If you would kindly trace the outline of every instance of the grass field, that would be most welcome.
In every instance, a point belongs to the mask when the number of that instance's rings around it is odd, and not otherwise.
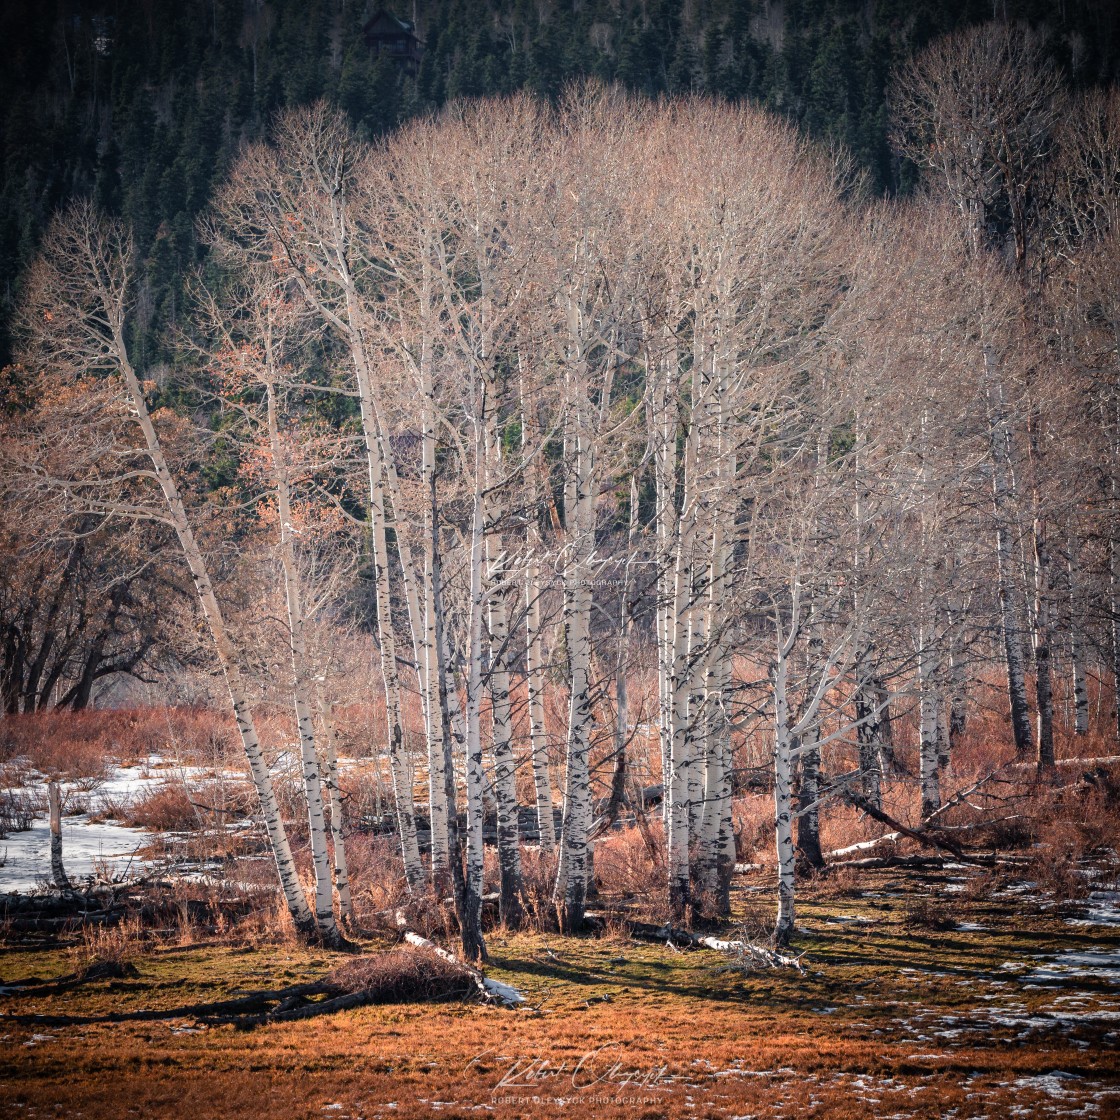
[[[132,958],[135,977],[89,982],[52,995],[5,992],[1,997],[0,1112],[12,1117],[259,1116],[271,1118],[469,1116],[742,1117],[953,1117],[1120,1116],[1120,926],[1085,923],[1085,906],[1059,906],[1012,875],[951,865],[935,871],[850,871],[805,887],[795,951],[803,955],[804,975],[788,967],[744,974],[718,951],[680,951],[615,935],[580,940],[530,934],[491,937],[490,975],[520,987],[534,1009],[505,1010],[464,1003],[383,1005],[248,1030],[203,1026],[193,1017],[112,1023],[91,1021],[106,1013],[181,1006],[316,979],[341,958],[289,945],[164,946]],[[0,956],[2,980],[61,977],[98,955],[98,945],[48,949],[9,944]],[[767,883],[738,877],[735,908],[747,928],[769,910]],[[383,950],[388,942],[368,942],[366,952]]]

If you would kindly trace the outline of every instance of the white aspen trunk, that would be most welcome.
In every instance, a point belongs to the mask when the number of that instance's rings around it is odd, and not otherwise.
[[[814,718],[799,736],[800,763],[801,771],[798,801],[796,846],[806,861],[814,868],[824,867],[824,859],[820,844],[819,807],[821,776],[820,724]],[[824,670],[823,639],[817,610],[814,608],[809,627],[807,667],[809,687],[813,687],[813,678]]]
[[[519,808],[515,785],[516,765],[513,746],[509,661],[510,657],[507,603],[509,580],[500,526],[505,512],[499,493],[506,480],[502,471],[500,437],[497,424],[497,385],[490,377],[486,413],[483,423],[486,484],[483,500],[484,540],[486,559],[487,609],[490,644],[489,684],[492,717],[493,781],[497,812],[497,846],[500,875],[499,894],[500,919],[507,929],[518,929],[523,920],[519,817]]]
[[[880,720],[874,684],[873,654],[870,642],[865,641],[859,651],[855,667],[856,681],[854,704],[857,722],[856,733],[858,749],[861,792],[864,799],[875,808],[881,808],[882,768],[880,746]],[[855,573],[852,609],[856,618],[863,625],[864,606],[861,589],[862,573],[867,563],[864,553],[864,529],[865,517],[863,483],[860,473],[862,464],[863,428],[861,415],[857,412],[855,437],[856,491],[854,514],[856,536],[853,557]],[[818,462],[823,454],[818,448]]]
[[[543,637],[541,619],[541,571],[538,550],[541,543],[537,521],[541,496],[538,470],[531,470],[528,479],[528,507],[531,512],[526,567],[525,661],[531,759],[540,850],[547,853],[555,848],[556,842],[548,743],[545,726]],[[520,383],[522,391],[521,407],[523,459],[528,450],[532,434],[537,432],[524,397],[524,376]],[[518,352],[519,371],[522,371],[522,354]]]
[[[547,735],[545,729],[543,644],[540,611],[540,566],[535,556],[530,556],[527,566],[526,585],[526,668],[530,741],[540,848],[545,852],[553,850],[556,843]]]
[[[392,624],[390,576],[387,541],[388,521],[384,490],[386,464],[382,455],[381,433],[374,401],[368,359],[359,327],[357,295],[348,273],[342,272],[342,280],[345,290],[348,337],[358,390],[365,456],[367,461],[370,496],[370,513],[380,660],[385,696],[388,742],[387,746],[404,871],[410,891],[422,889],[424,877],[418,849],[413,798],[413,776],[404,745],[395,633]],[[414,603],[409,599],[409,614],[413,617]]]
[[[795,855],[792,824],[792,751],[787,690],[788,652],[779,636],[777,658],[772,670],[775,729],[773,762],[775,819],[775,838],[778,867],[778,912],[775,930],[775,943],[779,946],[788,945],[795,928]]]
[[[594,511],[594,451],[588,414],[590,407],[582,379],[586,374],[581,355],[575,354],[577,384],[569,390],[570,410],[566,434],[566,462],[570,464],[565,491],[565,512],[569,541],[569,562],[565,565],[564,628],[569,659],[570,691],[561,851],[553,897],[564,932],[574,932],[582,928],[588,883],[589,845],[592,812],[589,759],[592,718],[590,687],[591,653],[590,620],[592,605],[591,575],[587,562],[593,549]]]
[[[659,731],[663,793],[662,812],[667,837],[670,829],[671,807],[669,792],[672,769],[673,714],[673,676],[675,627],[673,611],[674,565],[679,521],[674,513],[673,466],[675,455],[675,387],[679,361],[674,333],[667,330],[664,352],[655,354],[647,347],[646,368],[652,380],[648,422],[653,435],[653,445],[658,561],[656,627],[658,662]]]
[[[326,782],[331,810],[330,821],[333,847],[334,881],[339,903],[339,916],[343,923],[351,923],[353,916],[353,911],[344,836],[344,822],[337,753],[337,731],[330,702],[322,704],[326,739]]]
[[[60,890],[70,890],[72,887],[64,868],[62,842],[62,820],[60,787],[58,781],[49,781],[48,786],[48,796],[51,866],[53,885]]]
[[[385,690],[388,733],[388,754],[405,876],[410,889],[416,891],[422,889],[424,876],[419,853],[413,801],[413,772],[404,745],[399,679],[396,661],[396,643],[392,620],[383,488],[379,477],[372,488],[371,509],[373,532],[376,605],[380,643],[380,660]]]
[[[425,539],[421,647],[418,651],[426,732],[429,787],[430,852],[432,883],[438,895],[443,894],[443,886],[450,869],[449,810],[444,742],[444,730],[437,685],[439,656],[435,607],[432,536],[438,529],[433,522],[435,512],[431,503],[425,502],[423,515]],[[421,478],[425,494],[434,493],[437,443],[436,414],[428,315],[432,302],[432,270],[428,247],[425,243],[421,294],[423,324],[419,362],[421,401]]]
[[[275,387],[270,381],[266,387],[268,432],[280,527],[280,548],[286,601],[293,679],[293,698],[300,745],[303,784],[308,810],[309,833],[315,882],[315,919],[321,936],[327,944],[339,945],[341,938],[334,916],[332,876],[327,840],[320,768],[315,746],[314,729],[310,702],[304,617],[292,535],[293,531],[290,492],[285,454],[279,436]],[[266,336],[266,352],[272,365],[271,345]]]
[[[149,456],[169,510],[169,516],[193,579],[203,614],[211,633],[230,696],[236,722],[260,804],[267,834],[286,904],[298,931],[305,936],[315,930],[315,922],[298,876],[268,768],[257,736],[251,704],[243,684],[235,650],[226,630],[224,619],[212,587],[204,559],[195,539],[182,501],[168,467],[150,416],[140,383],[128,359],[120,329],[114,331],[114,347],[128,394],[144,437]]]
[[[476,880],[477,889],[472,892],[464,868],[462,835],[458,820],[453,741],[465,749],[465,732],[458,702],[452,707],[449,701],[450,654],[444,623],[439,535],[440,521],[434,471],[428,478],[428,517],[431,533],[426,542],[426,568],[430,575],[432,612],[435,638],[435,676],[431,677],[438,700],[438,729],[443,745],[443,770],[448,820],[449,867],[464,956],[467,961],[484,961],[487,955],[481,928],[481,874]],[[481,775],[471,768],[465,756],[466,783],[468,798],[467,826],[472,819],[470,803],[475,803],[477,817],[481,825]],[[481,849],[481,826],[477,837]],[[472,543],[475,524],[472,520]]]
[[[683,918],[689,899],[690,863],[689,846],[693,831],[690,795],[697,792],[693,787],[694,758],[689,730],[689,705],[693,684],[689,661],[689,634],[691,621],[695,555],[699,420],[698,409],[694,407],[685,442],[683,469],[684,490],[676,537],[676,561],[673,576],[673,595],[670,622],[673,634],[671,693],[671,747],[669,780],[665,793],[669,803],[667,844],[668,854],[668,890],[670,911],[675,921]],[[694,378],[694,406],[696,402],[696,374]]]
[[[709,513],[710,557],[705,627],[708,646],[705,670],[705,719],[706,727],[704,805],[700,850],[702,885],[713,900],[716,913],[722,916],[730,915],[730,884],[736,858],[732,816],[731,729],[727,706],[730,702],[731,664],[726,637],[729,609],[731,551],[728,528],[735,520],[734,505],[727,501],[728,494],[734,496],[737,461],[728,431],[729,417],[727,378],[724,371],[730,361],[720,361],[717,353],[714,375],[714,463],[710,469],[714,494]]]
[[[948,611],[948,669],[949,695],[948,748],[950,755],[954,753],[962,738],[966,727],[967,665],[962,639],[964,610],[957,595],[950,593]]]
[[[689,857],[690,823],[689,795],[691,763],[689,738],[687,732],[690,677],[688,670],[687,634],[688,630],[688,600],[691,582],[689,568],[685,555],[685,535],[683,525],[678,538],[672,614],[673,642],[670,770],[665,795],[669,804],[667,845],[669,906],[674,920],[681,920],[689,899],[690,861]]]
[[[1081,628],[1081,587],[1079,538],[1075,532],[1070,531],[1067,536],[1069,586],[1070,636],[1070,649],[1074,711],[1074,733],[1080,736],[1087,735],[1089,727],[1089,706],[1084,645]]]
[[[985,347],[984,357],[989,413],[989,450],[993,473],[993,499],[1001,620],[1013,735],[1017,754],[1023,757],[1030,752],[1032,735],[1030,727],[1025,668],[1021,637],[1022,623],[1025,613],[1019,582],[1016,578],[1011,536],[1012,505],[1014,496],[1014,476],[1011,463],[1010,430],[1006,419],[1003,389],[991,347]]]
[[[480,446],[476,452],[476,474],[472,521],[470,556],[470,605],[467,676],[467,705],[465,759],[467,804],[466,809],[467,844],[466,865],[466,904],[470,909],[469,920],[481,931],[481,899],[483,891],[484,849],[483,833],[484,813],[483,791],[484,785],[483,752],[481,737],[482,669],[483,561],[484,532],[482,506],[483,500],[482,451]],[[480,431],[476,437],[481,445],[482,435]]]
[[[939,698],[936,683],[936,654],[934,643],[933,622],[923,596],[921,621],[919,626],[918,677],[920,698],[919,747],[919,760],[922,820],[928,819],[940,806],[937,730],[937,717]]]
[[[1040,775],[1055,771],[1055,750],[1053,728],[1053,695],[1051,665],[1050,590],[1050,562],[1048,544],[1040,518],[1036,517],[1033,532],[1034,552],[1035,601],[1033,639],[1036,685],[1037,721],[1037,767]]]
[[[706,690],[709,662],[707,646],[707,622],[705,608],[699,603],[694,603],[690,611],[689,640],[689,654],[688,717],[686,723],[688,742],[687,754],[691,760],[688,793],[690,846],[700,840],[705,815],[709,734],[706,704]],[[698,593],[694,586],[691,594],[694,599]]]
[[[730,913],[730,885],[735,859],[735,845],[732,816],[731,727],[727,709],[731,683],[731,663],[723,632],[727,617],[727,598],[729,590],[729,551],[722,526],[714,523],[712,576],[709,592],[708,637],[713,644],[710,651],[706,676],[707,738],[704,797],[705,801],[701,841],[702,882],[714,900],[716,912],[723,917]]]
[[[490,638],[489,688],[491,700],[494,771],[493,783],[497,805],[497,843],[500,874],[500,918],[508,929],[517,929],[522,921],[519,810],[515,782],[516,770],[512,736],[512,720],[510,699],[509,640],[505,590],[497,587],[507,579],[502,563],[504,556],[500,534],[490,528],[501,513],[487,500],[487,527],[485,541],[488,564],[488,619]],[[488,440],[490,454],[497,454],[497,448]]]

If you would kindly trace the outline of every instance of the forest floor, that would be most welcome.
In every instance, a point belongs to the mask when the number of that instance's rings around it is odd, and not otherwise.
[[[280,943],[251,946],[170,945],[132,958],[138,976],[85,983],[47,996],[0,987],[0,1111],[10,1117],[188,1117],[342,1118],[595,1116],[638,1118],[682,1117],[981,1118],[1120,1115],[1120,919],[1115,868],[1098,868],[1089,899],[1060,906],[1020,875],[949,864],[930,870],[850,870],[806,886],[801,895],[796,943],[806,973],[787,968],[742,972],[723,953],[632,941],[622,934],[573,939],[541,934],[491,935],[489,975],[520,988],[532,1009],[508,1010],[461,1003],[380,1005],[247,1030],[202,1024],[194,1018],[105,1023],[62,1021],[130,1010],[178,1007],[317,979],[343,957]],[[75,971],[75,950],[13,943],[0,947],[2,984],[33,976],[46,980]],[[736,878],[735,913],[748,933],[768,916],[771,891],[767,878]]]

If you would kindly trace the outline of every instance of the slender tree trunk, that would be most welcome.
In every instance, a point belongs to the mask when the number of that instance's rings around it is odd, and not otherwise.
[[[1014,476],[1011,459],[1011,435],[1006,417],[1002,383],[999,378],[994,355],[990,347],[984,353],[989,413],[990,453],[993,475],[993,497],[1001,622],[1013,735],[1017,755],[1024,758],[1030,753],[1032,738],[1027,697],[1026,675],[1022,644],[1022,621],[1025,611],[1012,553],[1012,528],[1014,489]]]
[[[937,729],[937,716],[940,700],[936,682],[936,654],[934,629],[931,613],[923,603],[923,614],[919,629],[918,670],[920,720],[919,725],[919,761],[921,792],[921,814],[923,821],[939,808],[941,803],[939,781]]]
[[[787,690],[788,654],[779,638],[779,647],[776,661],[772,668],[775,729],[773,760],[775,819],[775,837],[778,866],[778,913],[775,930],[775,943],[779,946],[789,945],[795,926],[795,854],[792,825],[792,751]]]
[[[564,628],[569,660],[570,692],[561,851],[553,897],[564,932],[576,932],[582,927],[588,886],[590,829],[592,812],[589,759],[592,712],[590,689],[591,648],[590,621],[592,605],[591,573],[587,564],[593,548],[594,512],[594,453],[585,384],[580,381],[570,394],[571,410],[566,440],[570,472],[565,491],[565,515],[570,543],[569,562],[565,565]],[[581,358],[577,356],[578,377],[585,374]]]
[[[1072,682],[1075,716],[1074,721],[1075,734],[1082,736],[1087,734],[1089,727],[1089,707],[1084,646],[1081,625],[1080,549],[1077,534],[1071,530],[1067,535],[1068,555],[1070,630],[1070,647]]]
[[[344,835],[344,821],[336,744],[337,740],[337,730],[334,723],[332,706],[328,700],[322,704],[324,728],[326,740],[326,770],[325,781],[330,803],[330,817],[334,862],[334,881],[339,903],[339,917],[344,924],[352,923],[353,913]]]
[[[266,386],[268,426],[274,485],[277,497],[280,526],[280,546],[288,619],[288,626],[293,677],[293,696],[301,753],[303,786],[308,808],[309,833],[315,879],[315,920],[324,943],[337,946],[342,940],[334,917],[332,879],[327,839],[320,768],[315,746],[314,729],[310,703],[307,658],[302,601],[292,535],[293,528],[286,458],[279,436],[275,387],[270,383]],[[271,350],[266,337],[266,349]]]
[[[459,828],[455,779],[453,739],[458,740],[460,748],[465,748],[465,737],[462,732],[462,721],[453,716],[449,699],[449,649],[444,622],[439,536],[440,520],[434,470],[428,477],[430,538],[426,541],[427,555],[426,566],[431,578],[432,628],[434,632],[436,657],[434,681],[438,700],[438,728],[443,747],[444,798],[448,812],[448,842],[449,862],[464,959],[471,962],[484,962],[487,956],[481,925],[481,875],[473,886],[464,870],[463,838]],[[471,804],[481,802],[480,776],[472,770],[467,760],[468,831],[471,823]],[[477,838],[481,847],[481,829]]]
[[[484,608],[483,570],[484,556],[482,432],[476,437],[480,445],[477,449],[470,552],[470,610],[468,635],[466,748],[467,840],[465,899],[470,911],[467,921],[481,930],[481,899],[483,891],[484,851],[483,831],[484,817],[484,772],[481,734],[482,672],[482,620]]]
[[[821,750],[818,744],[820,735],[818,722],[813,720],[802,734],[799,739],[801,776],[797,808],[797,848],[806,862],[813,868],[823,868],[824,860],[820,840],[819,815],[819,803],[821,788]],[[822,637],[819,618],[814,610],[808,641],[808,687],[813,688],[814,677],[823,671],[824,662]]]
[[[489,689],[491,699],[495,797],[497,804],[497,842],[500,877],[499,895],[501,920],[508,929],[518,929],[523,921],[519,812],[515,781],[516,767],[513,746],[512,717],[510,700],[509,641],[507,606],[508,575],[505,562],[506,558],[499,526],[504,513],[497,494],[503,484],[496,403],[488,408],[485,422],[485,456],[487,467],[487,486],[484,498],[484,540],[487,563],[487,602],[490,645]]]
[[[421,669],[428,761],[431,876],[437,897],[443,897],[452,858],[449,829],[448,776],[445,772],[445,741],[449,732],[441,715],[437,684],[440,656],[438,644],[434,597],[435,581],[433,569],[437,511],[434,502],[424,502],[424,522],[425,544],[421,644],[418,657]],[[419,365],[421,396],[421,479],[425,493],[434,495],[437,445],[435,399],[432,366],[432,344],[428,328],[432,297],[432,268],[429,255],[430,246],[425,244],[422,271],[422,332]],[[451,780],[454,789],[453,770]]]
[[[545,726],[543,638],[541,616],[541,570],[538,552],[541,542],[537,521],[541,496],[539,470],[530,470],[528,479],[530,520],[526,566],[525,660],[531,759],[540,850],[545,853],[553,850],[556,843],[548,743]],[[532,436],[536,433],[536,427],[524,396],[524,376],[520,382],[522,392],[521,407],[523,456],[527,453]],[[522,356],[519,351],[518,360],[521,370]]]
[[[526,669],[530,741],[540,848],[542,852],[552,851],[556,842],[547,736],[545,728],[544,689],[544,666],[540,602],[541,592],[539,563],[535,556],[530,556],[527,566],[526,585]]]
[[[1037,765],[1040,776],[1055,771],[1055,754],[1053,724],[1053,702],[1051,660],[1050,593],[1049,582],[1050,562],[1048,545],[1040,519],[1036,518],[1034,530],[1035,564],[1035,621],[1033,639],[1035,670],[1038,732],[1037,747]]]

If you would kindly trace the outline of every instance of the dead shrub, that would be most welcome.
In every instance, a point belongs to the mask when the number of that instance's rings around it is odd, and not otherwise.
[[[774,845],[774,805],[772,796],[765,794],[756,794],[734,799],[732,807],[733,830],[736,840],[737,860],[745,862],[767,862],[772,858]]]
[[[851,898],[860,896],[865,888],[858,868],[843,864],[836,864],[825,867],[812,881],[812,892],[815,897],[823,900]]]
[[[648,833],[636,826],[611,833],[596,843],[594,861],[595,874],[603,909],[608,911],[626,909],[632,916],[654,921],[665,920],[667,907],[666,874],[661,855],[663,829],[659,820],[649,824]]]
[[[95,966],[111,965],[121,969],[139,957],[150,951],[153,943],[146,933],[140,914],[133,912],[114,924],[87,925],[82,928],[80,942],[70,951],[75,960],[75,971],[87,972]]]
[[[956,928],[956,921],[948,912],[942,902],[930,898],[923,897],[908,900],[903,908],[901,921],[905,928],[945,932]]]
[[[160,784],[134,801],[118,807],[119,821],[130,827],[140,827],[160,832],[186,831],[199,828],[203,823],[201,810],[194,805],[187,789],[182,783],[169,782]]]
[[[544,852],[537,848],[527,848],[522,851],[523,900],[528,924],[540,932],[551,932],[557,929],[557,916],[552,896],[557,871],[558,851]],[[598,873],[598,857],[596,857],[596,872]]]
[[[346,992],[362,993],[373,1003],[405,1002],[435,1002],[468,999],[478,991],[474,981],[466,971],[429,950],[418,948],[400,948],[347,962],[332,971],[326,979]]]

